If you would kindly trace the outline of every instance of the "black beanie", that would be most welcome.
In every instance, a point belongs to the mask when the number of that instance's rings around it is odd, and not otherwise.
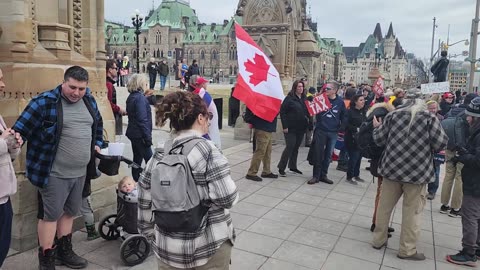
[[[473,93],[470,93],[465,96],[463,104],[468,105],[470,104],[473,99],[477,97],[477,94]]]

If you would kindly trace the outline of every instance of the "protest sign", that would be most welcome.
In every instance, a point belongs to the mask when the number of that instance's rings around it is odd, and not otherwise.
[[[447,80],[446,82],[430,83],[421,85],[421,90],[422,94],[427,94],[442,93],[449,92],[450,88],[449,82]]]
[[[313,101],[305,101],[307,108],[311,117],[321,112],[327,111],[328,110],[332,107],[330,102],[328,98],[325,93],[324,94],[318,95],[313,98]]]

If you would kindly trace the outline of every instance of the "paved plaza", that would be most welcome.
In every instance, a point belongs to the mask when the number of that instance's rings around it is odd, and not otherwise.
[[[240,195],[240,201],[231,211],[237,237],[232,256],[232,270],[286,270],[290,269],[301,270],[313,269],[332,270],[384,270],[401,269],[442,270],[469,269],[446,263],[445,255],[457,252],[461,245],[461,219],[449,217],[439,213],[440,201],[439,195],[434,202],[427,201],[423,214],[421,235],[418,250],[426,254],[427,260],[420,262],[413,262],[401,260],[396,257],[399,243],[401,216],[401,203],[394,211],[392,226],[396,229],[386,248],[375,250],[370,245],[372,234],[370,229],[377,183],[372,183],[371,174],[363,169],[369,164],[365,160],[360,175],[368,181],[357,186],[345,182],[346,173],[336,170],[336,161],[330,166],[329,177],[336,182],[332,185],[323,184],[307,185],[312,169],[306,160],[308,148],[300,148],[299,159],[299,169],[306,174],[302,176],[287,173],[287,177],[281,177],[275,180],[266,179],[262,182],[253,182],[244,178],[249,166],[252,153],[252,143],[233,139],[233,130],[225,121],[221,132],[223,153],[227,156],[231,166],[231,174],[237,185]],[[154,255],[142,264],[131,268],[124,266],[120,258],[120,241],[106,241],[100,238],[93,241],[86,241],[86,231],[79,231],[74,234],[74,247],[77,253],[89,260],[89,269],[157,269]],[[3,266],[3,270],[24,270],[37,269],[37,249],[17,254],[13,249]],[[168,128],[153,128],[154,145],[168,138]],[[274,145],[272,153],[272,169],[275,170],[284,145]],[[119,105],[123,108],[128,94],[125,88],[118,88]],[[121,141],[127,143],[125,156],[132,157],[131,147],[128,139],[122,136]],[[68,269],[62,267],[56,269]]]
[[[341,269],[367,270],[416,269],[426,270],[435,269],[442,270],[465,269],[445,262],[445,255],[456,252],[461,243],[461,221],[438,213],[439,197],[432,203],[428,201],[423,214],[421,235],[418,250],[426,254],[427,260],[420,262],[413,262],[401,260],[396,257],[399,241],[401,214],[401,206],[396,207],[391,225],[396,229],[386,248],[375,250],[369,245],[373,234],[369,231],[373,211],[376,183],[372,183],[370,174],[365,169],[361,172],[363,179],[370,179],[365,183],[355,186],[345,182],[345,173],[335,170],[336,162],[332,163],[329,174],[336,184],[330,185],[321,183],[311,186],[306,184],[313,168],[306,161],[307,148],[302,148],[299,157],[299,167],[306,175],[300,176],[287,173],[287,177],[274,180],[265,180],[259,183],[244,179],[252,154],[252,145],[246,141],[233,141],[233,129],[226,127],[222,132],[222,137],[226,147],[223,151],[230,161],[232,178],[235,180],[240,193],[240,202],[231,210],[237,237],[232,256],[232,270],[266,269],[279,270],[293,269],[297,270],[318,269],[326,270]],[[123,266],[120,257],[120,241],[106,241],[100,238],[90,242],[86,242],[86,232],[81,231],[74,233],[74,246],[77,253],[89,260],[89,269],[157,269],[154,255],[142,264],[131,268]],[[36,249],[25,252],[11,255],[4,264],[3,270],[22,270],[37,269]],[[272,167],[275,168],[283,149],[283,145],[274,145],[272,156]],[[156,130],[157,138],[166,132]]]

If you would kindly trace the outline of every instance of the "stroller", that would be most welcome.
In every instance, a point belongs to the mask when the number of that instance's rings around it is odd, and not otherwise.
[[[120,239],[122,242],[120,249],[120,256],[125,265],[132,266],[142,263],[150,254],[151,247],[147,238],[138,233],[137,222],[137,198],[133,199],[117,189],[117,213],[109,215],[100,220],[98,230],[101,237],[106,240],[113,240]],[[97,168],[102,172],[109,176],[118,175],[119,168],[121,162],[125,162],[129,167],[140,168],[140,166],[132,161],[121,156],[108,156],[96,153],[96,157],[101,160]]]

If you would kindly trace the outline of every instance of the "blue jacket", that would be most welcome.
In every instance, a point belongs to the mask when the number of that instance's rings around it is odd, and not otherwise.
[[[151,108],[149,103],[146,97],[140,91],[136,91],[129,94],[126,103],[126,109],[128,116],[128,124],[126,132],[126,136],[130,139],[142,139],[151,143],[152,139],[152,121]]]
[[[55,158],[58,145],[62,131],[63,121],[63,114],[61,98],[61,84],[58,87],[52,90],[44,92],[32,99],[14,124],[13,129],[20,134],[27,143],[26,165],[27,169],[26,171],[27,177],[33,185],[42,188],[48,184],[49,175]],[[88,87],[86,93],[83,99],[94,121],[92,128],[92,158],[87,168],[87,175],[96,174],[94,160],[94,145],[101,147],[103,144],[103,121],[94,98],[91,94]]]
[[[343,99],[338,96],[334,99],[329,99],[332,106],[328,111],[323,112],[319,113],[316,117],[316,126],[315,128],[323,131],[332,132],[344,131],[347,123],[347,113],[345,105]]]

